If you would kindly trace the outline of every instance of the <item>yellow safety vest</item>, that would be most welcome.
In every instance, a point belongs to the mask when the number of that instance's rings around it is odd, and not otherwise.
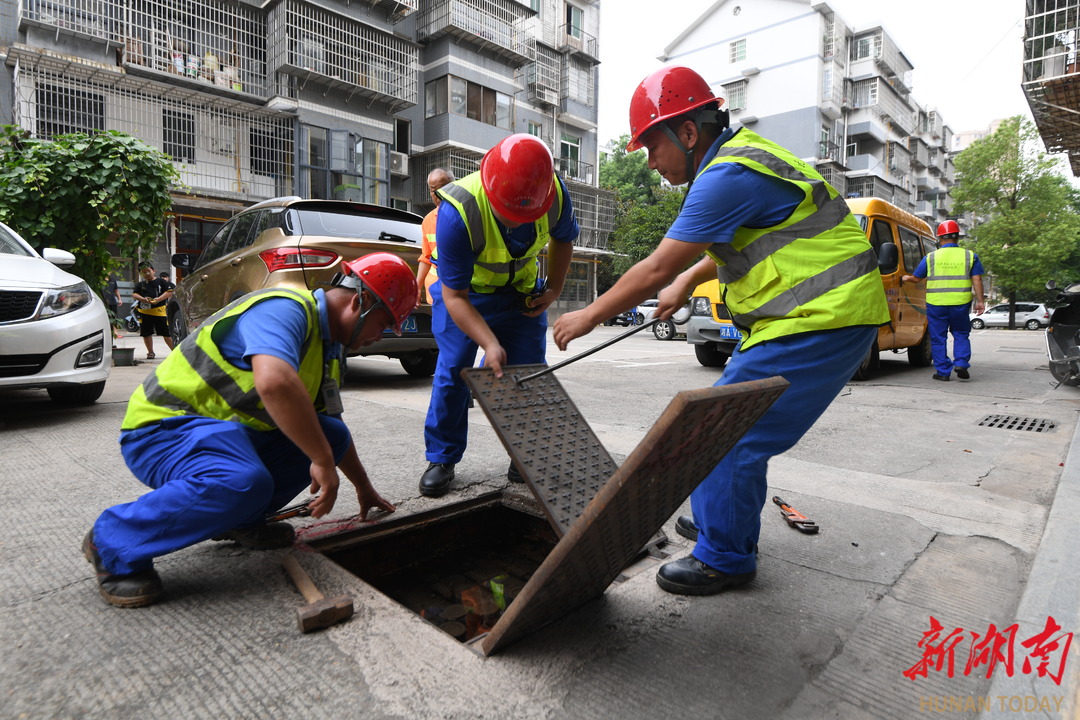
[[[229,323],[256,304],[270,298],[285,297],[296,301],[304,307],[307,317],[307,331],[301,349],[300,377],[318,411],[323,409],[320,390],[324,377],[324,342],[330,341],[322,336],[316,300],[311,292],[280,288],[268,288],[245,295],[213,315],[174,349],[158,367],[132,394],[122,425],[123,430],[135,429],[171,417],[193,415],[240,422],[261,431],[277,428],[257,393],[252,370],[240,368],[226,361],[213,337],[214,327],[221,323]],[[339,361],[333,360],[328,374],[335,379],[340,379]]]
[[[556,198],[548,212],[534,223],[536,239],[523,256],[517,257],[510,254],[482,186],[479,172],[475,172],[457,181],[449,184],[437,191],[442,198],[456,209],[461,216],[469,235],[475,257],[471,285],[473,292],[490,293],[510,285],[520,292],[528,294],[534,290],[538,274],[538,265],[535,259],[550,240],[550,229],[560,218],[563,202],[562,184],[553,176],[557,191]],[[437,259],[438,249],[437,244],[432,256]]]
[[[743,347],[793,334],[863,325],[881,325],[889,322],[890,318],[874,252],[843,198],[811,167],[785,149],[745,129],[741,129],[717,151],[716,155],[698,174],[724,163],[737,163],[768,176],[791,182],[803,192],[803,200],[784,221],[766,228],[738,227],[731,243],[713,243],[707,252],[718,265],[718,278],[724,289],[724,300],[736,325],[744,331]]]
[[[939,248],[926,256],[927,270],[926,297],[927,304],[941,306],[965,305],[971,302],[973,298],[971,272],[974,261],[974,253],[963,248],[950,246]]]

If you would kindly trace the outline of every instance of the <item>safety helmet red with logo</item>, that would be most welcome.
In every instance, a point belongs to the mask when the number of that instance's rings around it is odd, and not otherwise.
[[[937,237],[941,237],[953,234],[959,235],[960,230],[957,222],[953,220],[947,220],[941,223],[940,223],[937,229]]]
[[[418,295],[418,288],[414,272],[402,258],[388,252],[378,252],[365,255],[355,260],[342,263],[342,272],[335,276],[331,284],[351,288],[359,292],[364,289],[369,290],[389,312],[393,322],[393,330],[397,337],[401,335],[404,321],[416,307]],[[365,316],[379,304],[364,312]]]
[[[519,133],[503,139],[486,153],[480,163],[481,182],[490,204],[496,213],[507,220],[517,223],[532,223],[547,213],[554,201],[556,193],[553,156],[547,146],[539,139],[529,134]]]
[[[653,72],[642,81],[632,96],[629,114],[631,136],[626,148],[628,153],[642,148],[641,137],[660,123],[712,103],[718,103],[721,108],[724,100],[715,96],[708,84],[696,71],[683,66],[669,66]]]

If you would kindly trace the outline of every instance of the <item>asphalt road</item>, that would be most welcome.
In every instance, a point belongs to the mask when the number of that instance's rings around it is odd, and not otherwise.
[[[974,331],[972,381],[932,382],[930,368],[910,368],[904,355],[885,354],[875,378],[850,384],[802,442],[770,464],[770,488],[821,524],[821,534],[807,537],[788,529],[772,506],[764,508],[759,578],[743,592],[690,600],[661,592],[649,567],[587,605],[491,658],[482,659],[321,556],[307,553],[301,560],[327,594],[349,591],[357,597],[357,615],[349,622],[318,634],[298,635],[292,611],[303,602],[280,568],[280,552],[254,553],[227,543],[203,543],[158,561],[168,595],[151,609],[119,610],[102,603],[78,543],[102,508],[133,499],[144,490],[123,466],[116,440],[127,397],[151,367],[115,368],[101,401],[88,408],[56,408],[42,390],[0,394],[0,498],[6,520],[0,534],[0,718],[248,717],[405,718],[912,717],[934,709],[934,698],[970,698],[949,717],[977,717],[989,705],[1031,696],[1040,705],[1074,708],[1077,642],[1063,683],[1031,677],[1023,689],[994,692],[1003,674],[933,672],[914,681],[902,674],[920,659],[919,643],[933,615],[947,627],[982,633],[1020,621],[1024,637],[1050,612],[1031,603],[1031,596],[1055,597],[1076,574],[1058,537],[1048,538],[1080,406],[1080,388],[1051,389],[1039,331]],[[416,484],[424,468],[422,428],[431,381],[407,377],[395,360],[353,360],[344,395],[347,419],[375,485],[407,515],[505,486],[506,455],[479,408],[470,412],[470,448],[459,468],[454,493],[437,500],[419,497]],[[632,450],[678,390],[712,385],[718,370],[700,367],[684,341],[659,342],[644,331],[561,370],[556,375],[605,447],[620,461]],[[357,500],[345,493],[329,518],[297,524],[324,532],[352,524]],[[551,349],[551,365],[624,330],[600,328],[564,353]],[[1066,631],[1080,627],[1072,586],[1072,605],[1053,610]],[[1043,432],[995,427],[995,416],[1042,423]],[[668,522],[669,553],[690,549]],[[1049,573],[1040,561],[1057,550]]]

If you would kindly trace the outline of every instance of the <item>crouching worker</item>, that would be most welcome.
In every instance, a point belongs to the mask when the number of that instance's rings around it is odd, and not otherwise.
[[[178,346],[132,395],[122,427],[121,451],[132,474],[153,490],[133,502],[106,509],[83,540],[83,553],[95,567],[100,593],[113,606],[138,607],[154,603],[162,593],[162,582],[153,567],[153,559],[211,538],[232,540],[251,550],[290,547],[295,531],[287,522],[265,524],[265,517],[286,505],[306,487],[319,494],[310,504],[313,517],[325,516],[334,506],[339,487],[338,467],[355,487],[363,518],[372,509],[395,510],[372,486],[344,422],[337,382],[342,354],[378,341],[387,328],[400,334],[401,326],[416,305],[418,291],[413,271],[402,259],[387,253],[374,253],[343,265],[329,289],[312,292],[273,287],[247,294],[218,312]]]

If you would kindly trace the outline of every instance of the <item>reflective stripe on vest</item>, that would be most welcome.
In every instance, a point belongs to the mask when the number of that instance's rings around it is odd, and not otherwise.
[[[265,408],[255,388],[253,371],[234,366],[225,359],[211,335],[217,323],[234,319],[257,303],[275,297],[285,297],[299,302],[306,312],[308,329],[301,346],[299,374],[314,404],[321,403],[320,389],[324,375],[322,342],[317,305],[312,293],[282,288],[269,288],[248,294],[215,313],[192,334],[179,344],[158,367],[132,394],[122,426],[126,430],[144,426],[171,417],[194,415],[239,422],[259,430],[273,430],[276,425]]]
[[[502,238],[502,234],[482,187],[479,171],[465,177],[436,191],[459,212],[467,229],[475,258],[471,286],[475,292],[488,293],[509,285],[524,293],[532,292],[536,284],[538,269],[535,258],[550,240],[550,229],[558,220],[562,212],[563,200],[562,186],[553,175],[557,191],[555,200],[547,213],[535,222],[536,239],[522,257],[512,256]],[[438,242],[432,256],[437,259]]]
[[[971,271],[974,261],[974,252],[958,247],[944,247],[931,252],[926,258],[927,266],[926,301],[930,305],[947,306],[965,305],[973,301]]]
[[[761,173],[795,184],[803,193],[803,199],[786,220],[769,228],[738,228],[731,243],[713,243],[707,252],[718,263],[718,278],[724,286],[724,299],[735,323],[746,331],[743,349],[763,341],[795,333],[862,325],[881,325],[890,320],[874,252],[843,199],[814,169],[781,147],[743,128],[717,151],[717,155],[700,172],[724,162],[735,162]]]

